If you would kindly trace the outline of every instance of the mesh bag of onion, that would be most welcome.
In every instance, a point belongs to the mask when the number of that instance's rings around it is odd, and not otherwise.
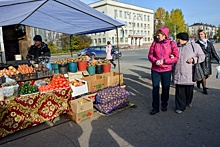
[[[108,114],[117,109],[119,109],[125,107],[129,104],[128,95],[129,97],[130,93],[124,89],[123,89],[119,87],[114,87],[110,88],[104,89],[98,92],[96,97],[97,101],[96,100],[95,108],[99,110],[102,113]]]

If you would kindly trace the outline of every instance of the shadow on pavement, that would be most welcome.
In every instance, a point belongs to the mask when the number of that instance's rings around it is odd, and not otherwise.
[[[60,147],[58,146],[63,146],[63,144],[68,144],[68,146],[80,146],[78,139],[82,134],[82,128],[77,124],[68,119],[66,119],[63,114],[60,119],[54,126],[50,127],[47,123],[43,123],[39,125],[29,128],[24,129],[16,132],[5,137],[0,139],[0,145],[7,145],[7,147],[14,146],[30,146],[34,147],[45,146],[55,146]]]

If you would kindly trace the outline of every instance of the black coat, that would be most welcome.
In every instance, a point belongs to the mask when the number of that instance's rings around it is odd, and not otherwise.
[[[43,41],[41,47],[42,48],[38,48],[34,45],[31,46],[29,50],[26,58],[28,59],[26,60],[34,60],[37,64],[38,62],[38,58],[41,56],[46,56],[50,57],[51,55],[50,49],[48,48],[47,43],[46,45]]]
[[[203,70],[204,74],[204,75],[208,76],[206,75],[211,75],[212,73],[211,59],[213,58],[216,59],[216,60],[219,64],[220,58],[216,52],[216,51],[213,45],[210,41],[207,41],[207,46],[205,49],[205,45],[204,45],[198,41],[195,43],[198,43],[201,47],[205,55],[205,59],[204,62],[201,63],[201,66]]]

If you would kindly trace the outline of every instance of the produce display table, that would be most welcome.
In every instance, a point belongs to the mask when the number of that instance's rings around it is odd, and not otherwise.
[[[40,94],[41,93],[36,94],[32,94],[27,96],[22,96],[14,98],[10,98],[3,100],[5,101],[0,101],[0,138],[1,138],[9,134],[11,134],[19,130],[37,125],[41,123],[46,121],[51,120],[56,117],[68,112],[68,101],[71,100],[71,96],[72,92],[71,88],[65,88],[67,89],[54,90],[56,91]]]

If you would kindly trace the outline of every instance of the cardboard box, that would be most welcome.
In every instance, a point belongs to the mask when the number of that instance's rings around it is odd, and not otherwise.
[[[93,104],[92,100],[88,99],[84,97],[79,98],[74,100],[71,100],[70,103],[71,111],[74,113],[80,113],[84,111],[86,111],[92,109],[93,109]]]
[[[83,120],[88,118],[92,118],[94,115],[93,104],[92,100],[88,99],[84,97],[83,97],[73,100],[70,101],[70,105],[71,109],[69,110],[71,110],[68,114],[70,119],[74,120],[77,123],[81,122]]]
[[[106,88],[107,86],[106,82],[107,82],[105,78],[103,76],[99,75],[95,75],[91,76],[88,76],[80,79],[87,81],[88,85],[88,91],[90,92],[94,92],[101,89]]]
[[[69,118],[70,119],[76,122],[77,123],[79,123],[84,120],[88,118],[90,118],[94,117],[94,111],[95,110],[92,109],[79,113],[76,114],[76,113],[69,112],[68,114]]]
[[[71,88],[73,92],[72,93],[72,97],[78,96],[83,94],[88,93],[88,86],[87,81],[77,79],[77,80],[82,82],[85,84],[81,86],[76,86],[78,87],[71,85]]]
[[[107,83],[106,82],[107,86],[113,86],[119,84],[122,84],[123,82],[123,75],[124,74],[120,73],[120,83],[119,82],[119,73],[115,72],[109,72],[101,74],[102,77],[106,79]]]

